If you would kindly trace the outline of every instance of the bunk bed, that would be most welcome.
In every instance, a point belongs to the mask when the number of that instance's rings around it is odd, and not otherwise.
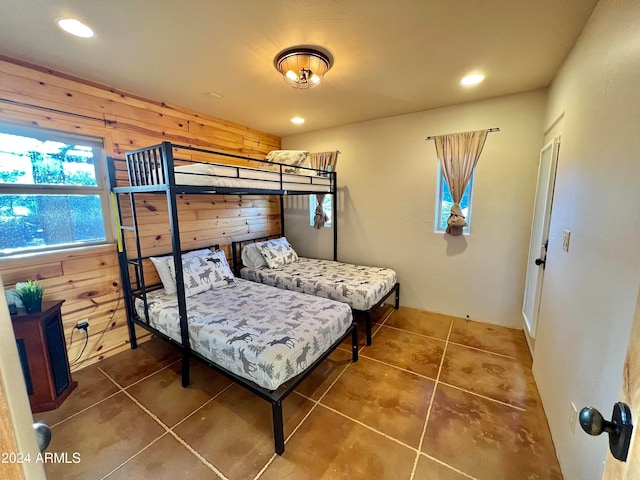
[[[384,303],[390,296],[395,294],[395,309],[399,308],[400,285],[397,281],[396,271],[386,268],[357,265],[328,260],[299,257],[284,237],[268,236],[232,242],[233,263],[236,267],[235,273],[244,279],[284,289],[296,291],[340,301],[348,304],[356,315],[365,317],[366,345],[372,345],[372,327],[371,322],[372,312]],[[280,251],[285,251],[287,255],[279,254],[280,258],[273,259]]]
[[[137,348],[135,325],[138,325],[177,346],[182,351],[182,386],[189,386],[189,358],[197,358],[271,404],[275,450],[280,456],[284,451],[284,435],[282,401],[334,350],[350,337],[353,362],[358,360],[357,330],[349,307],[340,302],[275,288],[235,278],[223,252],[217,248],[188,251],[181,248],[177,202],[179,195],[192,193],[217,194],[305,195],[319,192],[334,194],[336,189],[336,172],[325,172],[303,167],[291,169],[288,165],[164,142],[158,145],[127,153],[125,160],[108,158],[109,182],[118,222],[118,253],[131,347]],[[162,257],[149,255],[140,240],[139,207],[135,199],[141,195],[157,194],[166,198],[172,252]],[[167,283],[161,272],[165,267],[171,272],[171,280]],[[161,281],[147,280],[155,278],[151,261],[155,264]],[[124,208],[130,208],[130,216],[123,217]],[[211,162],[212,155],[219,163]]]

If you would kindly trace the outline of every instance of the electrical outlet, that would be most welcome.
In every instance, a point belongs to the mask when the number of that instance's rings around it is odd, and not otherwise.
[[[575,432],[576,425],[578,413],[575,405],[572,401],[570,404],[569,415],[569,426],[573,434]]]
[[[75,328],[81,330],[85,330],[88,334],[89,325],[89,321],[88,319],[79,320]]]

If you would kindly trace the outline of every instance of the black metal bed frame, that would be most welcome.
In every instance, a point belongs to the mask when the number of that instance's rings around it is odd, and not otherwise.
[[[188,331],[187,312],[182,269],[182,253],[178,222],[177,195],[191,193],[280,195],[281,229],[284,235],[283,195],[307,195],[319,192],[304,190],[302,182],[300,190],[284,189],[283,169],[286,165],[264,161],[238,155],[184,146],[165,143],[126,153],[126,161],[108,157],[109,184],[118,222],[118,253],[131,348],[137,349],[136,324],[178,347],[182,354],[182,386],[187,387],[190,382],[190,357],[196,357],[214,369],[271,404],[274,435],[275,452],[280,456],[284,451],[284,431],[282,409],[282,401],[325,359],[351,334],[352,361],[358,361],[358,343],[356,323],[352,323],[343,336],[330,347],[327,351],[300,374],[275,390],[268,390],[223,368],[191,349]],[[181,342],[175,341],[149,324],[147,293],[160,288],[161,284],[146,285],[143,262],[150,256],[143,256],[140,242],[138,220],[135,198],[137,194],[166,194],[168,215],[177,288],[178,310],[181,334]],[[173,148],[187,151],[268,164],[277,165],[279,170],[279,180],[274,182],[273,189],[221,187],[198,185],[177,185],[175,179]],[[123,225],[120,199],[121,195],[128,195],[133,225]],[[118,186],[116,162],[125,163],[129,181],[129,186]],[[134,232],[136,256],[128,257],[124,231]],[[318,172],[330,178],[330,192],[335,198],[337,181],[335,172]],[[135,297],[142,299],[144,304],[145,319],[139,318],[134,305]],[[235,169],[237,178],[243,178],[242,174],[254,169],[233,165],[224,165]],[[337,235],[334,221],[334,257],[337,257]],[[130,269],[133,269],[136,287],[132,288]],[[332,201],[335,220],[337,202]],[[309,184],[313,184],[313,177],[309,176]]]
[[[351,309],[355,316],[357,314],[363,316],[365,321],[365,327],[366,345],[369,346],[372,344],[372,329],[371,318],[372,312],[383,304],[391,295],[395,293],[395,300],[394,307],[397,311],[399,307],[400,283],[396,282],[394,286],[374,305],[368,310]],[[269,235],[238,241],[232,241],[232,256],[234,268],[234,275],[239,276],[242,263],[241,262],[240,254],[244,245],[256,242],[263,241],[279,237],[279,235]],[[337,261],[334,255],[334,261]]]

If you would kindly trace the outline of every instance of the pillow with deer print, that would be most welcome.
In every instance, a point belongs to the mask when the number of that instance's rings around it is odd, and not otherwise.
[[[256,244],[257,249],[263,256],[269,268],[273,269],[300,260],[297,254],[285,237],[280,237],[280,238],[257,243]]]
[[[193,256],[188,258],[183,258],[183,275],[185,296],[191,296],[213,288],[235,284],[234,276],[227,262],[223,251],[220,250],[204,255]],[[172,261],[169,265],[172,277],[175,279],[175,268]]]

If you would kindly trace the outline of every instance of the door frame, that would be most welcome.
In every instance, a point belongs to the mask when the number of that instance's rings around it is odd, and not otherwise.
[[[7,303],[1,276],[0,285],[2,289],[0,296],[0,405],[0,411],[7,412],[8,416],[3,426],[11,427],[11,431],[3,431],[3,441],[15,446],[14,454],[30,455],[32,461],[20,463],[23,477],[16,477],[28,480],[46,480],[43,464],[35,461],[39,451],[33,427],[33,418],[27,392]]]
[[[525,326],[524,331],[531,352],[533,352],[539,314],[544,273],[546,263],[540,266],[534,263],[538,259],[542,258],[546,262],[546,258],[554,191],[561,137],[558,135],[544,145],[539,154],[538,173],[536,185],[536,195],[532,218],[532,223],[524,288],[522,313]],[[543,171],[543,159],[549,150],[551,154],[548,172]],[[530,307],[532,319],[527,318],[527,311]],[[542,208],[541,217],[537,214]],[[532,293],[531,289],[536,289]],[[533,305],[528,304],[533,301]]]

